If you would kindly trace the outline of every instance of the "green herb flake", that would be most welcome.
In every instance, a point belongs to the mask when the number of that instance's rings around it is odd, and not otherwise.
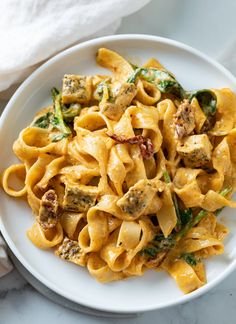
[[[36,120],[33,124],[33,126],[45,129],[49,127],[50,123],[50,121],[52,114],[51,112],[47,112],[46,114],[42,116],[37,119]]]
[[[189,209],[183,210],[180,209],[180,216],[181,224],[184,225],[191,221],[193,217],[192,210],[190,207]]]
[[[65,133],[60,133],[58,134],[53,134],[51,137],[52,142],[57,142],[68,137],[70,135]]]
[[[154,247],[147,247],[143,249],[142,252],[144,254],[152,258],[153,258],[157,255],[158,251],[158,249]]]
[[[228,195],[227,194],[231,192],[232,190],[232,188],[230,187],[226,187],[228,188],[223,189],[220,194],[224,197]],[[222,207],[220,208],[215,211],[215,215],[218,216],[222,211],[225,207]]]
[[[59,124],[59,120],[56,116],[52,116],[51,120],[51,124],[56,128],[57,128]]]
[[[208,213],[209,212],[203,209],[200,212],[187,223],[183,226],[183,227],[175,236],[176,239],[179,239],[185,236],[191,228],[198,224]],[[222,190],[219,194],[223,196],[225,196],[233,189],[229,187]],[[222,207],[215,212],[217,216],[222,210]]]
[[[191,101],[195,96],[201,108],[206,116],[213,115],[216,113],[217,105],[217,100],[216,96],[213,91],[212,91],[208,89],[201,89],[203,90],[192,91],[186,92],[187,98]]]
[[[163,234],[157,234],[151,242],[159,251],[165,251],[170,249],[174,247],[175,245],[175,241],[173,237],[171,235],[165,238]]]
[[[174,191],[172,194],[172,198],[175,209],[175,210],[177,217],[177,223],[176,228],[179,230],[181,223],[180,209],[179,209],[177,197]],[[167,170],[166,169],[163,173],[164,180],[167,184],[171,182],[171,179],[169,174]]]
[[[136,80],[139,75],[141,74],[142,68],[137,67],[134,71],[132,75],[128,78],[127,83],[135,83]]]
[[[200,260],[196,258],[194,254],[192,253],[182,253],[180,257],[180,259],[182,259],[191,266],[196,266],[197,264]]]
[[[165,183],[170,183],[171,181],[170,175],[169,174],[167,170],[166,169],[163,173],[163,175]]]
[[[51,89],[51,92],[54,105],[54,115],[52,123],[53,123],[53,126],[57,128],[62,134],[60,135],[56,135],[52,137],[52,141],[58,141],[61,139],[68,137],[71,133],[71,131],[64,121],[62,112],[61,99],[61,92],[54,87],[54,88]]]
[[[109,85],[108,80],[104,80],[98,84],[96,89],[94,93],[94,96],[96,100],[101,101],[103,97],[104,90],[105,88],[107,89],[109,98],[108,99],[109,102],[113,102],[114,100],[111,89],[110,84]]]
[[[172,248],[174,247],[176,242],[172,235],[170,235],[167,237],[166,237],[162,234],[156,234],[154,238],[149,242],[148,246],[144,248],[141,252],[151,258],[157,257],[156,256],[157,254],[161,252],[167,252]]]
[[[181,85],[178,82],[173,75],[166,71],[155,68],[137,68],[130,77],[127,81],[129,83],[135,83],[135,82],[137,78],[138,77],[142,78],[147,81],[154,84],[162,93],[167,93],[175,95],[181,98],[185,98],[185,92]]]
[[[220,195],[224,197],[228,195],[227,194],[231,192],[232,190],[232,188],[230,187],[228,187],[224,189],[220,192]]]
[[[78,103],[73,103],[68,106],[70,107],[66,107],[65,105],[62,105],[62,112],[63,118],[66,122],[70,122],[73,121],[74,118],[80,114],[81,109],[81,105]]]

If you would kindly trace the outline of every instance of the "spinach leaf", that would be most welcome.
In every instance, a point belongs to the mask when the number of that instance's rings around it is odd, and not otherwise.
[[[202,210],[193,218],[192,208],[185,210],[179,210],[181,223],[183,226],[179,232],[172,234],[165,238],[163,234],[156,234],[152,241],[149,242],[149,246],[145,247],[141,252],[152,258],[156,257],[159,252],[167,252],[171,249],[174,248],[179,239],[180,239],[186,235],[190,229],[196,225],[206,216],[208,212],[206,210]],[[200,260],[196,259],[193,253],[184,253],[179,257],[184,259],[187,263],[193,266],[197,264]],[[220,195],[225,196],[233,189],[231,187],[227,187],[220,192]],[[170,177],[167,171],[165,171],[165,176],[167,179],[167,184],[170,180]],[[220,208],[215,213],[219,212],[224,208]]]
[[[36,120],[33,124],[33,126],[46,129],[47,128],[49,127],[51,120],[52,113],[51,112],[47,112],[45,115],[41,116],[37,119]]]
[[[56,142],[63,139],[67,137],[71,134],[71,132],[70,128],[66,125],[65,121],[72,121],[74,117],[78,115],[80,113],[81,107],[79,104],[72,104],[68,107],[65,106],[61,104],[61,93],[56,88],[52,88],[51,92],[53,100],[54,106],[54,112],[48,112],[44,115],[40,117],[34,122],[33,126],[34,126],[42,128],[47,128],[51,125],[54,128],[58,129],[61,132],[58,134],[53,134],[52,137],[52,142]]]
[[[60,133],[58,134],[53,134],[51,138],[52,140],[52,142],[57,142],[69,136],[69,134],[64,133]]]
[[[63,118],[66,122],[70,122],[73,121],[74,118],[80,114],[81,109],[81,105],[78,103],[72,103],[74,104],[70,104],[69,107],[67,107],[64,105],[62,105],[62,112]]]
[[[96,100],[101,101],[103,98],[104,90],[107,89],[108,96],[107,100],[110,102],[113,102],[114,100],[111,89],[110,84],[109,85],[108,80],[103,80],[103,81],[99,83],[94,93],[94,97]]]
[[[174,236],[169,235],[169,236],[165,238],[163,234],[157,234],[151,242],[159,251],[163,251],[171,249],[175,245],[175,241],[173,237]]]
[[[52,122],[54,127],[55,127],[64,135],[57,137],[59,138],[61,137],[61,139],[67,137],[71,134],[71,130],[70,129],[65,123],[63,117],[61,103],[61,93],[56,88],[52,88],[51,92],[54,105],[54,117]]]
[[[104,81],[102,82],[100,82],[97,87],[94,94],[95,99],[98,99],[96,100],[101,101],[103,96],[104,87],[105,85],[104,86]]]
[[[208,213],[209,212],[203,209],[200,212],[187,223],[186,223],[178,233],[176,233],[175,237],[177,240],[185,236],[191,228],[198,224]],[[233,189],[231,187],[227,187],[218,193],[224,197]],[[217,216],[220,211],[221,212],[222,209],[218,209],[218,210],[215,212]]]
[[[185,236],[191,228],[198,224],[202,218],[203,219],[206,216],[208,212],[205,210],[201,210],[196,216],[183,226],[183,228],[176,234],[176,238],[179,239]]]
[[[230,193],[232,191],[232,187],[226,187],[225,189],[221,190],[220,195],[223,195],[221,196],[226,197],[228,193]]]
[[[142,68],[138,67],[136,67],[132,75],[128,78],[127,83],[135,83],[136,80],[139,75],[141,74]]]
[[[149,257],[151,258],[155,258],[158,253],[163,252],[167,252],[172,248],[175,246],[175,240],[172,235],[169,235],[166,239],[163,234],[156,234],[153,240],[149,242],[148,246],[145,247],[141,252],[145,254]]]
[[[168,93],[176,96],[181,98],[182,100],[184,97],[184,91],[180,84],[176,81],[168,80],[161,80],[158,84],[157,86],[159,90],[163,93]]]
[[[147,247],[143,249],[142,252],[143,253],[152,258],[154,258],[157,254],[159,252],[157,248],[153,247]]]
[[[181,219],[180,210],[178,204],[177,196],[176,195],[174,191],[172,194],[172,198],[175,209],[175,210],[177,217],[177,223],[176,227],[178,231],[179,230],[181,223]],[[166,169],[163,173],[164,180],[167,184],[171,182],[171,179],[169,174],[167,170]]]
[[[203,90],[191,91],[186,92],[187,98],[191,101],[195,96],[201,108],[206,116],[213,115],[216,113],[217,104],[217,100],[216,96],[213,91],[206,89],[201,89]]]
[[[180,216],[181,224],[184,225],[191,221],[193,217],[192,210],[191,208],[188,209],[184,210],[180,209]]]
[[[221,191],[221,194],[223,197],[228,196],[226,195],[232,191],[232,188],[230,187],[228,187],[226,188]],[[222,207],[220,208],[215,211],[215,215],[217,216],[221,213],[224,208],[225,207]]]
[[[161,70],[154,68],[137,68],[130,77],[127,81],[129,83],[135,83],[135,82],[138,76],[149,82],[154,84],[162,93],[167,93],[175,95],[181,98],[185,98],[185,91],[175,78],[175,77],[168,72],[163,70]]]
[[[185,91],[179,83],[172,74],[167,71],[154,68],[143,68],[137,67],[127,81],[129,83],[134,83],[138,77],[142,78],[147,81],[154,84],[160,91],[160,92],[174,95],[182,99],[188,99],[191,101],[195,96],[198,101],[201,108],[206,116],[213,115],[216,113],[217,104],[217,100],[216,96],[212,90],[206,89],[199,90],[193,91]]]
[[[59,120],[54,114],[51,119],[51,123],[53,127],[57,128],[59,124]]]
[[[196,258],[194,254],[192,253],[182,253],[180,257],[182,259],[186,262],[191,266],[196,266],[197,264],[200,260]]]
[[[171,181],[170,175],[169,174],[167,170],[166,169],[163,173],[163,175],[165,183],[170,183]]]

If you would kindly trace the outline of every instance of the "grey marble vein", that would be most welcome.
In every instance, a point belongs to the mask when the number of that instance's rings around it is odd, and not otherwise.
[[[16,270],[5,277],[0,279],[0,324],[19,324],[23,323],[28,324],[32,323],[36,324],[46,322],[61,324],[66,322],[71,324],[78,323],[87,323],[92,324],[109,323],[142,324],[140,323],[155,324],[198,324],[202,323],[213,324],[235,324],[236,307],[236,272],[232,273],[228,278],[217,287],[203,296],[185,304],[158,311],[154,311],[142,314],[140,317],[129,319],[106,319],[83,315],[74,311],[69,310],[50,301],[40,294],[26,282]]]

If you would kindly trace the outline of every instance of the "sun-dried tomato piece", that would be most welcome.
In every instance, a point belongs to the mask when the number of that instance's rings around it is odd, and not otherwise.
[[[147,138],[141,135],[133,136],[135,137],[126,138],[123,136],[119,136],[115,134],[113,134],[107,133],[109,137],[119,143],[128,143],[132,145],[133,144],[138,144],[140,149],[141,154],[144,159],[148,159],[152,157],[154,153],[154,147],[152,142],[150,138]]]

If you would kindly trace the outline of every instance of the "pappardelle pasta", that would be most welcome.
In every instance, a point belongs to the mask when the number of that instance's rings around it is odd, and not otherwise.
[[[146,269],[165,270],[174,278],[182,291],[187,294],[207,283],[203,259],[223,253],[224,249],[223,241],[228,232],[227,228],[216,219],[225,206],[236,208],[236,202],[231,200],[236,181],[236,101],[235,96],[230,89],[206,89],[188,92],[181,86],[172,73],[167,70],[156,59],[151,59],[142,67],[135,66],[115,52],[105,48],[99,48],[96,58],[99,65],[110,70],[113,74],[88,76],[76,75],[65,75],[62,82],[62,90],[52,89],[52,104],[38,112],[30,125],[21,131],[13,146],[14,152],[21,162],[6,169],[2,177],[2,186],[9,196],[26,198],[35,216],[35,223],[27,232],[28,237],[38,248],[45,249],[54,248],[56,256],[81,266],[86,266],[90,274],[102,283],[122,279],[132,276],[141,276]],[[18,177],[24,183],[19,191],[12,185],[11,177]]]

